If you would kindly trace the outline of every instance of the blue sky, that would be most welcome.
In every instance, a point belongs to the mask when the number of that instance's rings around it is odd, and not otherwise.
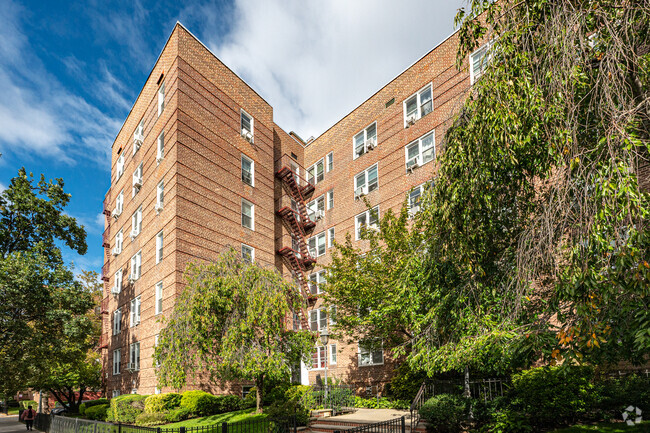
[[[453,32],[453,18],[457,9],[466,3],[462,0],[337,0],[155,1],[114,1],[0,0],[0,188],[4,188],[22,165],[37,176],[43,173],[49,178],[62,177],[72,198],[67,211],[87,228],[89,252],[82,257],[64,249],[65,260],[74,262],[77,269],[100,270],[103,259],[101,236],[103,229],[102,200],[110,184],[110,147],[176,21],[180,21],[273,106],[276,123],[288,131],[294,130],[305,138],[318,135]]]

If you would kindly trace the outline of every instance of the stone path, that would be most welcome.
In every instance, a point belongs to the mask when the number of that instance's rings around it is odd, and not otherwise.
[[[368,409],[359,408],[355,412],[328,418],[326,419],[339,421],[352,422],[370,423],[391,420],[402,416],[406,416],[406,423],[410,422],[410,413],[408,410],[386,409]]]

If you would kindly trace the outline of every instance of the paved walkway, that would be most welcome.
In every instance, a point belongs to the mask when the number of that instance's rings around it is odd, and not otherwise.
[[[408,410],[386,409],[370,409],[358,408],[355,412],[333,417],[325,418],[334,421],[334,420],[341,421],[350,422],[371,423],[390,420],[403,416],[405,416],[407,422],[410,422],[410,413]]]
[[[18,415],[13,415],[9,416],[0,416],[0,433],[23,433],[27,431],[25,425],[18,421]]]

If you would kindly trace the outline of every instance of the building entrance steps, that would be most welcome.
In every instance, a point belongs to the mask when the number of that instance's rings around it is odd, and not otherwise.
[[[345,431],[360,426],[390,420],[404,416],[406,423],[406,431],[410,432],[411,413],[407,410],[385,409],[365,409],[359,408],[355,412],[334,416],[320,417],[313,420],[309,427],[309,431],[315,433],[332,433],[336,431]],[[412,433],[426,433],[426,427],[421,420],[419,424]]]

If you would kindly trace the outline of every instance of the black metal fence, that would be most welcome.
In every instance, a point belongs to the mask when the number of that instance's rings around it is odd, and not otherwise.
[[[325,409],[332,409],[335,413],[345,411],[354,410],[355,404],[355,398],[356,394],[355,389],[352,385],[324,385],[320,386],[312,386],[302,397],[300,401],[301,406],[308,410]]]
[[[377,423],[361,425],[353,428],[342,430],[335,430],[334,433],[355,433],[359,432],[368,433],[405,433],[406,429],[406,421],[404,416],[387,421],[377,422]]]

